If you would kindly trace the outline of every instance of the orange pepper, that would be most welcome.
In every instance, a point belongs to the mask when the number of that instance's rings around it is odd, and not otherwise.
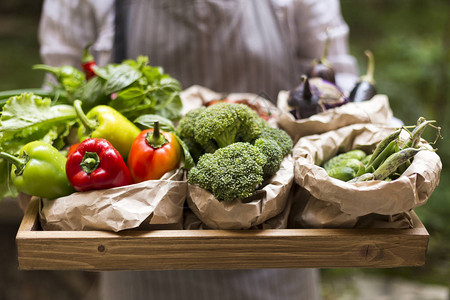
[[[174,135],[169,132],[164,132],[159,130],[159,123],[155,121],[154,129],[147,129],[142,131],[135,139],[130,150],[127,162],[128,167],[135,182],[141,182],[147,180],[155,180],[159,179],[167,172],[175,169],[179,167],[182,157],[181,147]]]

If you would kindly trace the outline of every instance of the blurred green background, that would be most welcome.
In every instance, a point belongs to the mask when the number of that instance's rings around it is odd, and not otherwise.
[[[442,128],[443,139],[438,141],[436,145],[443,164],[440,184],[426,204],[415,210],[430,233],[430,239],[426,265],[422,267],[387,269],[337,269],[323,270],[324,281],[348,274],[366,273],[399,276],[421,282],[450,286],[450,184],[450,174],[447,167],[450,161],[450,145],[448,141],[450,86],[450,0],[341,0],[343,16],[350,28],[350,51],[358,60],[361,75],[365,72],[367,62],[363,50],[370,49],[375,57],[375,78],[379,93],[388,94],[394,114],[408,125],[414,124],[420,116],[430,119],[435,119]],[[43,72],[31,70],[31,66],[40,62],[37,33],[40,12],[42,1],[21,1],[1,0],[0,8],[0,91],[5,90],[39,87],[43,81]],[[435,132],[429,131],[429,138],[433,141]]]
[[[437,125],[442,127],[443,139],[439,140],[435,146],[443,164],[439,185],[425,205],[415,210],[429,232],[430,238],[426,265],[419,268],[406,268],[375,270],[362,270],[366,272],[381,272],[393,275],[399,275],[429,283],[436,283],[450,286],[450,184],[450,173],[447,167],[450,162],[450,144],[448,140],[450,120],[449,110],[450,92],[450,1],[444,0],[424,1],[420,0],[341,0],[342,13],[350,28],[350,52],[357,58],[361,72],[365,73],[367,62],[363,51],[370,48],[375,58],[375,78],[379,93],[388,95],[394,115],[404,121],[405,125],[413,125],[420,116],[437,121]],[[435,137],[435,131],[430,129],[424,136],[432,142]],[[350,272],[355,270],[339,270],[343,272]],[[340,273],[334,269],[331,273]]]

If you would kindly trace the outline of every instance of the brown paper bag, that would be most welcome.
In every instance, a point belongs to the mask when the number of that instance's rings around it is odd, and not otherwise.
[[[308,118],[296,120],[293,115],[289,112],[289,108],[287,103],[289,91],[280,91],[278,96],[277,105],[281,112],[278,122],[280,127],[286,131],[291,137],[295,143],[302,137],[314,134],[319,134],[353,124],[362,123],[371,123],[388,124],[392,118],[393,114],[389,104],[387,95],[375,95],[371,100],[355,103],[349,103],[314,115]]]
[[[281,213],[269,219],[258,225],[251,227],[247,229],[286,229],[288,226],[289,217],[293,201],[293,197],[288,197],[285,207]],[[207,229],[211,229],[204,223],[189,209],[185,210],[184,217],[184,229],[189,230]]]
[[[183,206],[186,198],[187,188],[187,182],[183,180],[183,170],[179,169],[167,173],[159,180],[151,180],[126,186],[86,192],[79,192],[53,200],[42,199],[40,211],[41,224],[44,230],[71,230],[75,231],[86,230],[107,230],[117,232],[123,230],[135,228],[148,229],[182,229],[183,217]]]
[[[257,226],[278,215],[284,211],[292,184],[294,180],[293,167],[293,161],[291,155],[283,159],[279,172],[272,176],[265,185],[252,196],[243,201],[236,199],[231,202],[219,201],[209,192],[195,185],[188,185],[188,191],[187,202],[191,210],[204,225],[185,225],[185,227],[193,228],[193,226],[215,229],[248,229]],[[195,224],[195,218],[191,221]],[[277,226],[275,225],[266,225],[269,226]]]
[[[361,217],[373,214],[388,216],[406,216],[409,211],[425,203],[438,185],[442,164],[438,155],[432,151],[420,151],[415,157],[409,168],[397,179],[389,182],[376,180],[356,183],[350,183],[329,177],[324,169],[319,165],[340,152],[344,152],[354,149],[362,149],[368,153],[372,152],[379,141],[392,132],[395,129],[373,124],[356,124],[322,134],[301,138],[293,149],[295,182],[306,191],[302,197],[302,208],[296,211],[302,215],[295,216],[299,223],[310,227],[355,227],[357,223],[364,224],[376,223],[369,221],[360,221]],[[410,226],[406,220],[398,222],[393,222],[391,226]],[[430,149],[432,148],[422,140],[421,145]]]
[[[207,102],[213,100],[219,100],[225,98],[232,100],[247,100],[251,104],[258,105],[269,118],[265,120],[272,126],[277,128],[277,124],[280,113],[279,109],[273,103],[266,99],[261,95],[250,93],[231,93],[229,94],[219,93],[198,85],[194,85],[180,92],[180,97],[183,104],[182,115],[184,115],[190,110],[201,107]]]

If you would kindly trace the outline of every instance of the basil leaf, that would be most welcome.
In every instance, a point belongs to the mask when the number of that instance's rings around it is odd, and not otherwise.
[[[144,129],[153,128],[154,126],[154,122],[157,121],[159,122],[160,129],[164,131],[170,132],[174,132],[176,130],[172,121],[159,115],[149,114],[145,114],[147,115],[142,115],[135,120],[134,119],[134,123],[138,124],[138,126]]]
[[[117,92],[127,87],[137,80],[141,77],[141,72],[128,65],[121,64],[117,66],[114,70],[111,75],[107,80],[105,86],[105,94],[111,94]]]
[[[131,87],[129,88],[124,90],[118,93],[116,99],[110,101],[109,105],[116,109],[117,110],[128,109],[126,108],[134,107],[140,104],[145,98],[145,92],[143,89],[136,87]]]
[[[184,156],[184,164],[183,168],[187,170],[191,169],[192,168],[195,166],[195,163],[190,153],[189,149],[182,139],[176,134],[174,132],[174,135],[181,146]]]

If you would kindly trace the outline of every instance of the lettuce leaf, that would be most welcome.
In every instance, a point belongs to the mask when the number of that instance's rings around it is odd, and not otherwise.
[[[0,150],[13,154],[17,154],[22,147],[29,142],[36,140],[42,140],[51,144],[60,149],[64,146],[63,140],[69,133],[72,126],[76,123],[77,117],[76,113],[73,107],[69,105],[56,105],[52,106],[50,98],[42,98],[31,93],[25,93],[10,98],[4,106],[2,112],[0,119]]]

